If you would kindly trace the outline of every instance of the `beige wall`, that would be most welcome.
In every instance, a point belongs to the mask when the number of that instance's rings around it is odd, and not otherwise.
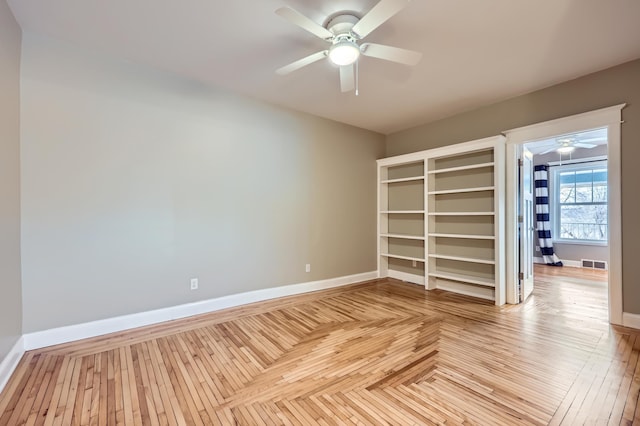
[[[22,69],[22,156],[24,332],[30,332],[260,289],[372,271],[376,269],[375,210],[376,159],[384,156],[384,136],[210,89],[178,78],[24,34]],[[199,277],[200,290],[189,291],[189,278]],[[305,264],[310,262],[312,271],[305,274]]]
[[[625,312],[640,314],[640,265],[635,259],[635,254],[640,252],[640,226],[637,222],[640,201],[636,187],[640,177],[640,169],[636,164],[640,153],[640,70],[640,59],[631,62],[535,92],[448,118],[387,136],[387,156],[432,148],[498,134],[505,130],[626,102],[627,106],[623,111],[623,119],[621,145],[622,164],[621,168],[622,178],[623,284],[623,308]]]
[[[20,251],[20,137],[19,131],[20,115],[20,57],[21,31],[5,1],[0,1],[0,363],[4,359],[21,334],[22,328],[21,276]]]

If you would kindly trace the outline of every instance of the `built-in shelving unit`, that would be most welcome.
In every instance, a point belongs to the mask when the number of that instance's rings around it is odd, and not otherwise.
[[[381,278],[387,276],[423,285],[429,290],[440,289],[492,300],[497,304],[505,303],[503,218],[504,202],[504,143],[502,137],[497,137],[378,160],[379,201],[378,206],[378,267]]]
[[[425,208],[425,160],[421,158],[404,161],[399,157],[389,161],[379,160],[378,175],[379,186],[378,209],[378,269],[381,276],[387,276],[423,285],[426,281],[425,268],[426,259]]]

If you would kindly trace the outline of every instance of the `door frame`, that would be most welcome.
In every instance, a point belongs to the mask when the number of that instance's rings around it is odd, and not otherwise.
[[[503,133],[506,137],[506,264],[507,303],[518,303],[517,294],[518,272],[517,264],[518,258],[517,221],[518,185],[517,146],[530,142],[564,134],[604,127],[608,128],[608,178],[609,260],[608,283],[609,323],[622,325],[623,321],[622,288],[622,258],[621,199],[621,157],[620,148],[622,113],[626,103],[588,112],[508,130]]]
[[[535,212],[535,195],[533,154],[523,145],[516,145],[518,158],[522,159],[522,163],[517,164],[519,168],[518,215],[519,228],[518,236],[519,246],[523,245],[525,249],[519,250],[518,257],[519,272],[524,274],[518,277],[520,283],[520,289],[519,293],[520,301],[524,302],[531,293],[534,285],[533,265],[534,227],[533,227]],[[528,191],[525,185],[527,178],[525,170],[529,173],[528,182],[529,186]],[[529,200],[531,210],[526,209],[527,202],[525,202],[525,198]],[[530,216],[526,214],[525,210],[531,212]],[[528,169],[524,168],[527,163],[529,164]],[[524,161],[526,156],[529,161]],[[522,216],[522,222],[520,222],[520,216]]]

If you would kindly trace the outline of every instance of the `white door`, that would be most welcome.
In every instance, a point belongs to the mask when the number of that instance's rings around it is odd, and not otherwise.
[[[519,225],[519,259],[520,301],[523,302],[532,293],[534,285],[533,269],[534,219],[534,190],[533,167],[533,155],[525,146],[521,145],[520,148],[519,187],[519,213],[518,217]]]

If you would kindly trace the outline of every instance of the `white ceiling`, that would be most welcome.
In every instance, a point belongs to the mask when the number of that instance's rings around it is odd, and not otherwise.
[[[561,147],[563,142],[569,140],[573,144],[577,143],[577,149],[589,149],[589,147],[582,147],[579,145],[583,144],[592,145],[591,148],[602,145],[607,145],[608,141],[608,133],[606,128],[600,128],[564,135],[558,135],[555,137],[532,142],[526,144],[527,149],[535,155],[543,154],[554,151]]]
[[[545,87],[640,57],[640,0],[414,0],[403,10],[368,36],[366,41],[417,50],[424,54],[422,61],[414,68],[365,57],[360,60],[360,96],[340,92],[338,71],[326,61],[320,61],[286,76],[277,76],[274,70],[295,60],[326,48],[326,43],[274,14],[274,10],[286,4],[322,24],[327,16],[343,10],[354,11],[361,16],[376,4],[378,0],[191,0],[169,1],[147,0],[7,0],[24,31],[41,34],[155,67],[269,102],[386,134]]]

